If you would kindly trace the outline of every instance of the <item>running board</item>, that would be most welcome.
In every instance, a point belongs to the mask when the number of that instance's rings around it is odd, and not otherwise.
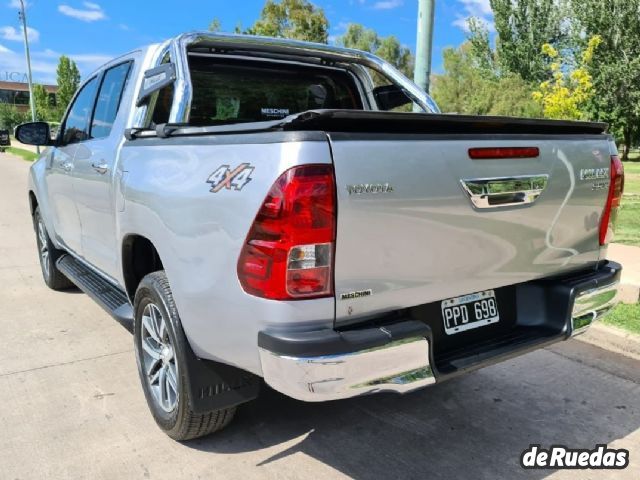
[[[56,264],[59,270],[72,282],[81,290],[88,295],[129,331],[133,333],[133,310],[125,293],[121,290],[90,269],[81,262],[70,255],[67,254],[62,256],[57,260]]]

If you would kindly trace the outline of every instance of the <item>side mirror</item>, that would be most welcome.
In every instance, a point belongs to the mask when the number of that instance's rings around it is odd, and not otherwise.
[[[393,109],[412,102],[412,101],[401,87],[394,85],[386,85],[384,86],[380,86],[373,89],[373,94],[380,109],[386,111]]]
[[[19,142],[30,145],[46,146],[51,144],[50,131],[48,123],[44,122],[32,122],[26,123],[20,125],[15,128],[14,136]]]

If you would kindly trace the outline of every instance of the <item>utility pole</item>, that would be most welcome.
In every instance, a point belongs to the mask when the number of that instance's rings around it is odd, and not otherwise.
[[[414,75],[414,82],[429,94],[431,68],[432,54],[433,26],[434,20],[435,0],[418,0],[417,42],[416,47],[416,55]]]
[[[28,75],[28,82],[32,120],[34,123],[36,120],[36,114],[35,101],[33,89],[32,74],[30,56],[27,27],[25,8],[24,0],[20,0],[20,6],[19,17],[22,23],[26,59]],[[40,152],[39,147],[36,147],[38,155]]]

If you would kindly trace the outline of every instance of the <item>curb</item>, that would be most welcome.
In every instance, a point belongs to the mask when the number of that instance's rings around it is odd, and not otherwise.
[[[575,337],[576,340],[620,354],[620,355],[640,361],[640,336],[612,327],[606,326],[600,323],[595,323],[584,333]]]
[[[640,302],[640,285],[628,284],[621,284],[619,288],[620,302],[627,304],[635,304]]]

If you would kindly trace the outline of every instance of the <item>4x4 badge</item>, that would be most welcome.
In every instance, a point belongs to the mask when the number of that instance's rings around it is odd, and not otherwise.
[[[223,189],[231,190],[233,189],[239,191],[252,180],[251,175],[255,167],[252,166],[248,163],[243,163],[231,170],[229,165],[222,165],[210,175],[206,182],[212,185],[211,186],[210,192],[216,193]]]

